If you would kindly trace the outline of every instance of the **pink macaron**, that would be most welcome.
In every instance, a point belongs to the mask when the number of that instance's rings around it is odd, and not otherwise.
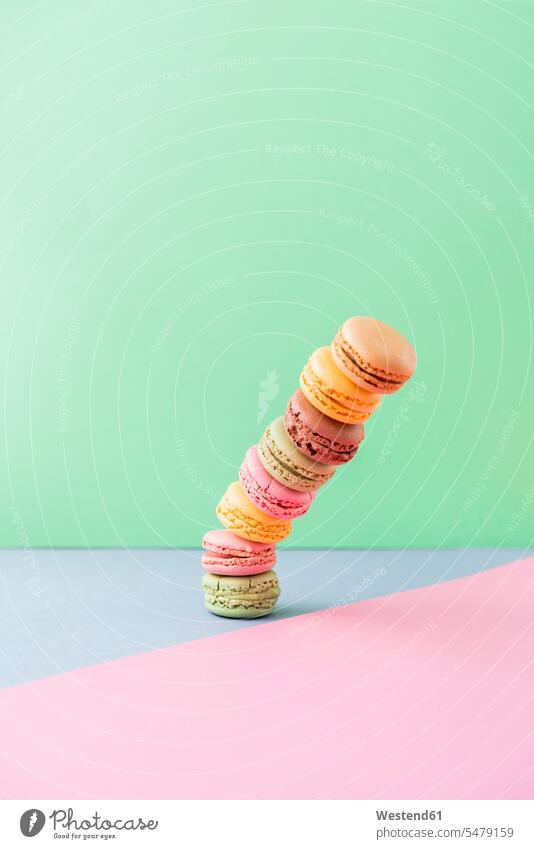
[[[334,465],[339,465],[347,462],[354,457],[364,437],[364,427],[362,423],[344,424],[329,417],[317,409],[310,403],[301,390],[297,389],[289,400],[284,419],[284,426],[291,440],[302,453],[319,463]]]
[[[240,537],[226,530],[220,529],[208,531],[204,536],[202,543],[203,548],[206,549],[202,557],[202,566],[211,573],[218,575],[245,576],[259,574],[272,570],[276,562],[276,550],[274,544],[251,541]]]
[[[292,519],[304,515],[308,510],[315,495],[315,491],[298,491],[290,488],[280,483],[269,474],[259,459],[256,446],[252,446],[247,452],[240,469],[239,475],[244,490],[247,496],[253,504],[265,513],[272,517],[284,519]]]

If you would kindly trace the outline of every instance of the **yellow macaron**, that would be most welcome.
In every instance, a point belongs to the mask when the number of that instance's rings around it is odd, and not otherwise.
[[[318,410],[331,418],[346,424],[352,424],[364,421],[378,408],[382,397],[378,394],[368,391],[356,385],[340,370],[334,361],[329,347],[321,347],[314,351],[307,363],[300,376],[300,388],[310,403]]]
[[[230,484],[227,489],[216,509],[217,516],[225,528],[240,537],[253,541],[272,543],[285,539],[291,532],[291,521],[272,517],[266,514],[251,503],[244,493],[241,483],[237,481]]]

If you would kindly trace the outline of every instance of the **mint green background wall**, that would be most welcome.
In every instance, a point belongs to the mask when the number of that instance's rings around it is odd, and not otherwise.
[[[534,213],[533,160],[534,4],[527,2],[223,2],[214,4],[100,1],[2,2],[0,262],[2,295],[0,344],[3,410],[0,523],[2,545],[194,546],[214,520],[215,502],[264,425],[282,412],[310,350],[329,341],[341,320],[352,314],[373,313],[407,333],[419,351],[418,381],[385,403],[370,425],[359,457],[326,488],[307,517],[295,523],[291,545],[394,546],[527,545],[532,538],[534,495],[530,446],[534,409],[531,365]]]

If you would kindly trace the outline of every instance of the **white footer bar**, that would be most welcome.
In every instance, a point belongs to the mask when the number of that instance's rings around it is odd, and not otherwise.
[[[408,847],[412,849],[467,849],[482,846],[497,849],[534,849],[534,803],[529,801],[436,801],[419,803],[411,801],[122,801],[0,801],[0,845],[5,847],[30,846],[40,847],[70,845],[131,847],[183,847],[187,849],[235,849],[242,846],[248,849],[267,849],[303,846],[307,849],[367,849],[371,847]]]

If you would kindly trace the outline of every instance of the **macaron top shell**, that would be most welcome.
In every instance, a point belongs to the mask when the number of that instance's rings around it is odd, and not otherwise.
[[[274,571],[269,571],[259,575],[241,577],[233,576],[219,576],[208,573],[204,574],[202,582],[203,589],[210,593],[220,593],[228,596],[241,597],[246,596],[253,597],[260,594],[270,598],[278,598],[280,593],[278,577]]]
[[[267,543],[249,540],[242,538],[224,529],[209,530],[204,536],[202,542],[202,547],[207,550],[220,554],[246,558],[252,555],[263,554],[270,554],[275,552],[275,545],[272,543]]]
[[[382,394],[386,394],[396,391],[413,375],[416,367],[416,353],[413,347],[400,333],[390,326],[372,317],[359,316],[347,319],[338,332],[332,344],[332,350],[335,362],[347,377],[365,387]]]

